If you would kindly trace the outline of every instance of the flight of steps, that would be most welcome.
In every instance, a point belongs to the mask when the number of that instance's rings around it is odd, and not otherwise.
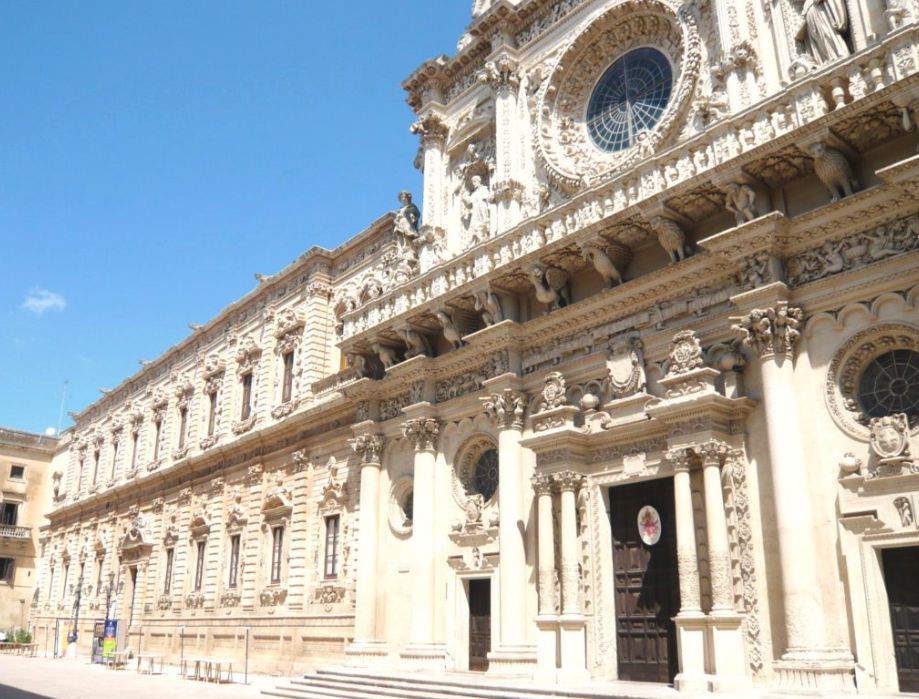
[[[608,699],[649,699],[650,693],[611,691],[610,687],[591,689],[566,689],[551,685],[543,687],[515,685],[511,682],[477,680],[475,676],[434,677],[410,674],[400,675],[362,674],[353,671],[322,670],[273,689],[262,691],[263,695],[288,699]],[[674,690],[661,687],[666,695]]]

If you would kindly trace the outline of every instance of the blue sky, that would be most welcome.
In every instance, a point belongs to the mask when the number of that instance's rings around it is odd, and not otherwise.
[[[418,143],[407,131],[413,119],[399,83],[427,58],[452,51],[470,16],[471,0],[145,0],[0,0],[0,425],[35,431],[57,425],[64,380],[70,380],[66,411],[82,409],[139,368],[138,358],[153,358],[188,334],[188,322],[203,323],[256,285],[253,274],[277,272],[313,244],[334,247],[398,204],[396,195],[403,187],[421,193],[421,176],[412,166]]]

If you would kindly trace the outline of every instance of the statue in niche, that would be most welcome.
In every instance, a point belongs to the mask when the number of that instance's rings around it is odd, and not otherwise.
[[[397,196],[402,205],[396,214],[394,222],[394,228],[400,248],[405,259],[412,264],[417,264],[417,246],[419,242],[419,228],[421,216],[419,208],[413,203],[411,192],[403,191]]]
[[[491,233],[491,205],[494,200],[487,185],[483,181],[482,176],[474,175],[471,180],[471,191],[463,193],[461,201],[463,205],[463,220],[469,231],[472,243],[477,244],[489,238]]]
[[[803,43],[806,51],[818,64],[824,64],[848,56],[850,52],[844,37],[848,27],[848,18],[845,0],[805,0],[802,10],[802,23],[796,38]]]

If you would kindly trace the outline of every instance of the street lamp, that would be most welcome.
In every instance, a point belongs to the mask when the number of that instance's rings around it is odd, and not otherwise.
[[[123,581],[119,582],[117,589],[114,583],[115,573],[110,571],[108,583],[105,589],[106,601],[105,622],[109,620],[111,605],[111,600],[113,592],[117,594],[120,593],[123,587]]]
[[[20,629],[24,629],[24,608],[26,600],[23,598],[19,600],[21,607],[21,612]]]
[[[82,569],[81,572],[80,577],[77,583],[74,600],[73,623],[72,630],[68,637],[68,644],[76,644],[78,637],[78,627],[80,603],[84,585],[84,573]]]

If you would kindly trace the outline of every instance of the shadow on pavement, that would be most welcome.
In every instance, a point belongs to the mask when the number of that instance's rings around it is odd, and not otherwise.
[[[5,685],[0,684],[0,699],[51,699],[45,695],[41,695]]]

